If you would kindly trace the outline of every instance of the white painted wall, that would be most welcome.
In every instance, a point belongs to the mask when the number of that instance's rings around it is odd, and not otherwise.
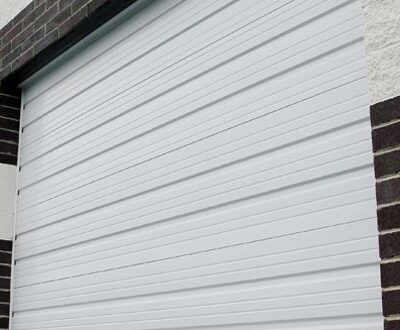
[[[0,239],[11,239],[13,235],[13,218],[14,208],[16,180],[16,166],[0,164]]]
[[[366,31],[365,38],[366,36],[367,55],[369,75],[371,104],[373,104],[400,95],[400,0],[364,0],[364,11]]]
[[[0,28],[1,28],[5,25],[20,11],[33,0],[0,0]]]

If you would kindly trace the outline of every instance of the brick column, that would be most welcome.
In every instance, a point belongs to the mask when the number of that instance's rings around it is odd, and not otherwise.
[[[21,99],[21,93],[19,89],[11,89],[0,85],[0,163],[16,165],[17,163],[18,144],[19,122]]]
[[[8,329],[9,322],[10,300],[10,286],[11,264],[12,241],[8,240],[0,240],[0,329]]]
[[[372,137],[373,141],[377,201],[378,207],[378,226],[380,234],[381,274],[383,305],[383,311],[385,318],[385,330],[400,330],[400,97],[396,97],[376,104],[371,106]]]

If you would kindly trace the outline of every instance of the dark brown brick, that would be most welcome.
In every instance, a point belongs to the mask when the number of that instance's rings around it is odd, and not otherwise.
[[[34,29],[35,31],[44,26],[50,21],[51,21],[58,12],[58,7],[57,3],[53,3],[53,5],[49,8],[41,15],[35,20],[34,25]]]
[[[34,3],[32,2],[30,2],[27,6],[20,11],[13,19],[15,25],[20,23],[23,21],[24,17],[28,16],[32,11],[34,8]]]
[[[41,4],[46,4],[46,0],[34,0],[34,4],[35,8],[38,6],[43,5]]]
[[[400,200],[400,178],[394,178],[396,179],[391,179],[379,182],[377,182],[376,187],[376,193],[378,205],[390,203]]]
[[[8,278],[0,278],[0,289],[10,289],[10,279]],[[1,314],[1,312],[0,310],[0,315],[3,315],[5,314]],[[1,301],[0,303],[1,305]]]
[[[3,164],[17,165],[17,157],[12,155],[5,154],[1,154],[0,152],[0,163]]]
[[[1,141],[0,139],[0,153],[5,154],[9,154],[17,156],[18,154],[18,145],[14,143],[10,143],[6,141]]]
[[[10,32],[14,24],[13,20],[12,20],[6,24],[1,30],[0,28],[0,39],[4,39],[2,38],[7,34],[8,34],[9,30]]]
[[[0,263],[7,264],[11,264],[11,262],[12,254],[10,252],[6,252],[0,251]]]
[[[374,129],[373,128],[372,135],[374,153],[380,150],[397,146],[400,144],[400,122]]]
[[[371,113],[371,122],[373,126],[383,124],[400,118],[400,96],[375,104],[370,107]]]
[[[135,0],[112,1],[108,0],[34,0],[29,9],[18,15],[13,24],[6,29],[2,29],[7,33],[0,34],[0,38],[5,45],[14,38],[14,42],[11,48],[5,48],[6,55],[0,64],[0,80],[16,85],[29,77],[67,49],[81,40],[86,36],[127,7],[137,1]],[[33,31],[29,29],[33,23]]]
[[[10,277],[11,273],[11,267],[8,265],[0,265],[0,276]],[[1,295],[0,296],[0,301],[5,301],[1,299]],[[1,294],[1,290],[0,293]]]
[[[382,259],[392,258],[395,257],[400,256],[400,232],[397,232],[393,233],[381,235],[379,237],[380,255]]]
[[[36,43],[44,37],[45,33],[45,27],[43,27],[41,28],[33,33],[33,34],[30,38],[26,39],[21,43],[22,47],[22,49],[24,52],[30,48]],[[33,51],[33,48],[32,49]]]
[[[69,6],[65,8],[51,19],[46,25],[46,33],[47,33],[57,28],[70,17],[71,13],[71,6],[70,8]]]
[[[8,291],[0,291],[0,301],[5,303],[9,303],[10,301],[10,292]]]
[[[15,120],[5,118],[1,117],[0,118],[0,127],[1,127],[5,129],[17,131],[19,130],[19,122]]]
[[[83,6],[87,5],[90,0],[72,0],[72,12],[75,12],[82,8]]]
[[[374,159],[375,174],[376,178],[379,178],[393,174],[399,173],[400,171],[400,150],[393,150],[395,151],[387,152],[387,153],[375,156]]]
[[[58,10],[61,11],[68,6],[71,6],[71,2],[73,1],[70,0],[59,0],[58,3]]]
[[[23,41],[31,37],[34,32],[33,25],[34,24],[31,24],[28,26],[19,34],[13,39],[11,44],[13,49],[17,48]]]
[[[383,304],[383,312],[384,316],[387,316],[396,315],[399,313],[400,299],[400,292],[399,290],[395,290],[393,291],[389,291],[383,292],[382,296]]]
[[[10,311],[9,305],[8,303],[4,303],[0,302],[0,315],[5,316],[9,315],[9,311]]]
[[[47,0],[45,1],[46,5],[46,9],[50,8],[55,2],[54,0]]]
[[[79,11],[75,13],[66,21],[59,27],[59,36],[61,37],[68,33],[69,32],[81,21],[87,17],[87,7],[82,7]]]
[[[1,47],[0,54],[0,58],[3,58],[8,55],[11,51],[11,43],[7,43],[2,49]]]
[[[0,251],[7,251],[11,252],[12,251],[12,247],[13,243],[11,240],[6,240],[0,239]]]
[[[382,287],[385,288],[393,286],[397,286],[400,285],[400,262],[389,262],[391,263],[387,263],[381,264],[381,279]]]
[[[378,225],[379,231],[394,229],[400,228],[400,204],[396,204],[379,209],[377,213],[378,217]]]
[[[33,56],[33,49],[30,49],[26,51],[16,59],[12,62],[12,70],[16,70],[30,60]]]
[[[20,99],[13,96],[6,95],[4,90],[0,90],[0,104],[4,106],[7,106],[12,108],[19,109],[20,107]]]
[[[0,317],[0,328],[3,329],[7,329],[9,325],[9,318],[7,317]]]
[[[7,95],[12,96],[15,98],[21,99],[21,90],[20,88],[7,85],[1,84],[0,87],[0,92]]]
[[[34,54],[36,55],[58,39],[58,30],[54,30],[48,34],[38,42],[35,44],[34,49]]]
[[[2,59],[2,65],[5,66],[6,66],[16,59],[17,57],[21,55],[22,51],[22,47],[20,44],[18,47],[14,49],[6,56]]]
[[[0,127],[0,140],[12,141],[13,142],[18,143],[18,132],[11,131],[4,129]]]
[[[46,8],[46,4],[43,2],[36,6],[34,10],[27,15],[23,20],[23,28],[24,28],[32,23],[45,12]]]
[[[23,26],[22,22],[20,22],[16,24],[14,22],[14,25],[8,33],[4,35],[2,39],[3,45],[4,45],[7,43],[12,41],[12,39],[16,37],[22,30]]]
[[[20,111],[12,108],[10,108],[0,105],[0,116],[2,117],[15,119],[19,120],[20,116]]]

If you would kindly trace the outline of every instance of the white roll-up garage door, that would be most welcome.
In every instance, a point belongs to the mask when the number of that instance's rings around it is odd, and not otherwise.
[[[17,211],[12,330],[79,329],[95,330],[168,329],[255,329],[382,330],[375,192],[374,187],[361,1],[325,0],[216,0],[188,1],[140,1],[97,34],[48,67],[42,74],[25,83]]]

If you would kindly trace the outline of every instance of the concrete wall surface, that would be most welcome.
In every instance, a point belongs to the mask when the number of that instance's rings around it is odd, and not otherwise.
[[[371,100],[371,105],[400,95],[400,0],[363,0],[366,32],[365,34],[367,51],[367,57],[370,83],[369,87]]]
[[[0,239],[12,239],[13,233],[13,220],[16,183],[16,166],[5,164],[0,164]]]
[[[0,29],[5,25],[20,11],[29,3],[33,0],[0,0]]]

